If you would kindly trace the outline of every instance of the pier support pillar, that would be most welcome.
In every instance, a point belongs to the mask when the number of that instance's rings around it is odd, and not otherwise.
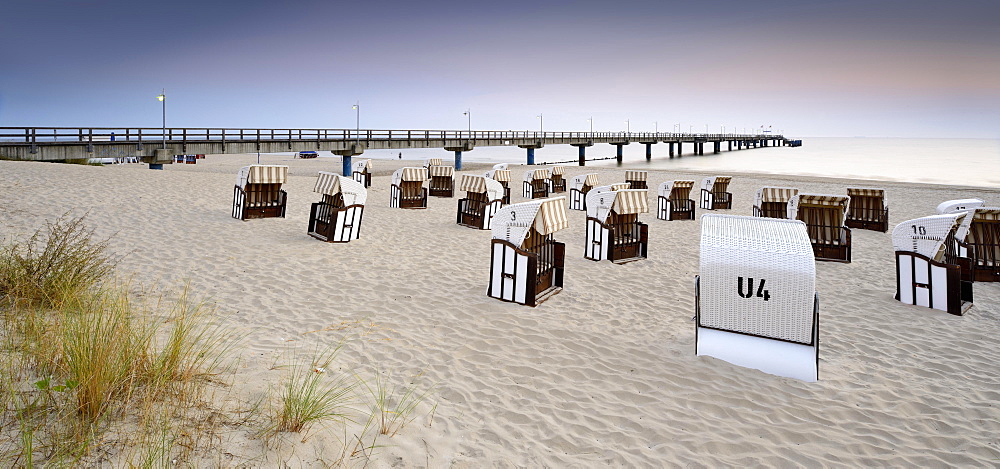
[[[342,156],[342,174],[346,177],[350,177],[352,173],[352,156],[348,155]]]
[[[715,154],[719,154],[721,150],[721,141],[712,142],[714,143],[714,149],[713,147],[714,153]]]
[[[669,148],[669,158],[674,158],[674,143],[672,142],[668,142]]]
[[[586,157],[585,156],[586,147],[584,146],[579,146],[578,149],[578,165],[581,166],[585,166]]]
[[[650,161],[652,157],[652,144],[650,143],[646,143],[646,161]]]
[[[455,162],[454,166],[456,171],[460,171],[462,168],[462,151],[456,151],[454,152],[455,156]]]
[[[623,145],[617,143],[616,148],[617,146],[616,155],[616,159],[617,163],[621,164],[623,159]]]
[[[534,148],[527,148],[527,165],[534,165],[535,163]]]
[[[728,148],[727,152],[728,151],[732,151],[732,140],[727,140]]]

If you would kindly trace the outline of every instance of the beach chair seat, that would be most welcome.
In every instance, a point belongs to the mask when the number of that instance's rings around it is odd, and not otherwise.
[[[753,216],[760,217],[784,219],[788,218],[788,201],[800,192],[795,188],[773,187],[763,187],[757,191],[755,202],[753,209]]]
[[[371,181],[372,163],[371,159],[363,159],[354,162],[352,165],[352,176],[355,181],[361,183],[366,188],[370,187],[372,183]]]
[[[647,183],[648,171],[630,170],[625,170],[625,182],[630,184],[630,189],[648,189]]]
[[[696,181],[684,180],[676,180],[661,183],[658,189],[657,208],[657,218],[663,220],[695,220],[695,205],[694,201],[690,199],[690,193]]]
[[[495,215],[492,228],[490,281],[487,293],[489,297],[534,307],[562,290],[565,258],[565,244],[552,239],[554,233],[568,226],[564,197],[555,197],[505,206]]]
[[[550,174],[548,169],[540,168],[536,169],[529,169],[524,173],[523,184],[523,189],[522,196],[529,199],[546,198],[549,194],[549,182]]]
[[[363,184],[351,178],[328,172],[319,172],[313,191],[322,195],[322,200],[311,205],[309,222],[307,234],[323,241],[341,243],[359,239],[364,208],[367,196],[367,191]]]
[[[422,209],[427,207],[427,201],[428,193],[427,188],[423,186],[428,178],[428,169],[419,167],[404,167],[396,170],[392,176],[392,184],[390,188],[390,207],[395,208],[418,209]]]
[[[731,177],[723,176],[706,177],[702,182],[701,191],[701,199],[700,208],[707,210],[728,209],[732,209],[732,194],[728,192],[728,186],[731,181]]]
[[[429,177],[430,178],[428,187],[430,196],[450,198],[454,196],[454,167],[450,166],[435,166],[428,167]]]
[[[884,232],[888,231],[888,208],[885,204],[885,195],[883,189],[871,188],[847,188],[847,194],[850,199],[845,225],[851,228],[863,229]]]
[[[287,193],[280,187],[286,182],[288,167],[279,165],[249,165],[240,169],[237,175],[237,181],[234,188],[233,217],[242,220],[277,217],[285,217]]]
[[[961,316],[973,302],[972,281],[963,278],[963,270],[969,268],[956,262],[957,258],[948,255],[949,246],[954,246],[956,233],[964,219],[972,215],[965,212],[935,215],[902,222],[892,230],[892,239],[896,260],[897,288],[895,298],[903,303],[928,307]]]
[[[971,278],[977,282],[1000,282],[1000,207],[979,207],[969,211],[969,216],[966,222],[959,228],[956,237],[960,255],[969,258],[971,271]]]
[[[510,195],[511,191],[509,186],[511,178],[510,174],[510,170],[506,169],[507,163],[494,165],[494,168],[486,172],[484,176],[489,179],[492,179],[498,182],[503,186],[504,190],[503,204],[510,204]],[[502,168],[498,168],[498,166],[503,166]]]
[[[569,180],[569,208],[573,210],[586,210],[586,194],[595,187],[599,186],[599,180],[597,172],[575,176]]]
[[[847,196],[799,193],[791,198],[788,203],[788,218],[803,221],[806,225],[807,231],[813,247],[816,260],[825,261],[851,262],[851,229],[845,226],[846,212],[851,199]]]
[[[648,226],[638,221],[638,213],[648,213],[647,191],[643,189],[627,189],[628,184],[622,184],[620,189],[616,189],[611,186],[604,186],[592,189],[587,195],[587,211],[584,258],[597,261],[606,259],[619,264],[646,258],[648,246]]]
[[[701,217],[700,270],[695,282],[695,348],[697,356],[711,356],[740,366],[757,369],[771,374],[812,382],[819,379],[819,310],[815,282],[815,261],[805,226],[801,221],[754,217],[706,214]]]
[[[497,181],[480,176],[468,175],[463,175],[460,186],[460,190],[465,191],[467,195],[458,201],[457,220],[458,224],[484,230],[491,228],[493,217],[503,205],[504,187]]]
[[[551,176],[549,180],[549,192],[553,193],[566,192],[565,166],[552,166],[550,169]]]

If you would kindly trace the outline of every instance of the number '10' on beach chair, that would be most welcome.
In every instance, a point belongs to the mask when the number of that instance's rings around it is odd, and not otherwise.
[[[893,229],[892,238],[896,260],[897,288],[895,298],[903,303],[933,308],[960,316],[970,307],[973,300],[972,282],[963,279],[963,266],[956,262],[957,257],[948,255],[949,249],[954,249],[956,232],[963,220],[972,215],[965,212],[935,215],[902,222]]]
[[[811,382],[818,380],[819,364],[819,321],[818,298],[815,287],[815,260],[803,222],[797,221],[743,216],[703,215],[700,248],[700,273],[695,283],[696,332],[695,343],[696,355],[712,356],[740,366],[758,369],[767,373]]]
[[[623,263],[646,258],[648,246],[648,226],[638,221],[638,213],[648,213],[647,191],[631,189],[614,190],[611,186],[602,186],[591,190],[587,195],[587,213],[584,258],[597,261],[606,259],[616,263]]]
[[[347,177],[328,172],[319,172],[313,191],[323,195],[322,201],[311,204],[308,233],[315,238],[329,242],[348,242],[355,239],[359,239],[364,206],[367,196],[367,191],[361,183]]]
[[[457,218],[457,224],[480,229],[491,229],[493,217],[503,204],[504,187],[497,181],[483,177],[466,174],[462,176],[460,187],[461,191],[466,191],[467,195],[458,201]]]
[[[241,220],[276,217],[285,217],[287,197],[286,191],[280,188],[286,182],[288,167],[276,165],[249,165],[240,169],[237,176],[237,180],[234,190],[234,198],[232,216]]]
[[[563,273],[565,258],[565,245],[552,239],[554,233],[568,226],[564,197],[552,198],[515,204],[504,207],[494,216],[492,231],[490,281],[488,289],[488,296],[502,300],[530,306],[535,306],[561,290],[563,285]]]

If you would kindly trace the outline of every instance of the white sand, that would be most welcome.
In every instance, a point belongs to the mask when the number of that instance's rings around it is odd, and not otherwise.
[[[170,165],[160,172],[138,165],[100,167],[0,161],[0,237],[24,236],[65,213],[84,214],[99,236],[114,236],[113,249],[128,255],[120,265],[120,272],[176,289],[190,279],[192,293],[216,302],[229,328],[243,337],[237,352],[244,360],[232,393],[248,401],[262,397],[288,373],[271,365],[295,349],[305,356],[319,344],[334,344],[348,333],[365,335],[348,342],[338,362],[341,369],[390,371],[399,383],[421,373],[420,383],[437,385],[409,425],[375,452],[378,466],[427,467],[527,467],[796,466],[998,466],[1000,455],[1000,284],[975,283],[975,304],[963,318],[894,301],[894,260],[890,234],[853,229],[853,263],[817,263],[821,324],[820,382],[809,384],[694,355],[693,279],[698,267],[699,221],[658,221],[653,213],[639,217],[649,225],[649,259],[622,265],[583,259],[584,212],[569,211],[571,227],[555,235],[566,244],[565,289],[535,309],[487,298],[490,234],[455,224],[457,198],[430,198],[428,210],[389,209],[389,175],[395,167],[421,163],[376,160],[360,241],[329,245],[306,235],[309,205],[320,197],[311,192],[317,170],[340,171],[338,159],[295,160],[287,156],[263,155],[262,163],[290,165],[287,218],[240,221],[230,216],[236,170],[257,160],[251,155],[210,155],[196,165]],[[337,459],[344,438],[335,425],[313,432],[308,440],[270,449],[244,429],[232,428],[219,437],[230,454],[221,464],[321,466]],[[976,196],[1000,205],[999,190],[867,181],[860,184],[887,188],[891,224],[928,214],[943,200]],[[858,181],[733,174],[734,209],[723,213],[750,215],[754,192],[763,185],[791,186],[808,192],[842,194]],[[652,202],[658,183],[670,179],[700,179],[710,175],[658,170],[648,174]],[[603,183],[623,181],[623,170],[570,167],[566,176],[598,171]],[[513,202],[519,202],[521,167],[512,167]]]

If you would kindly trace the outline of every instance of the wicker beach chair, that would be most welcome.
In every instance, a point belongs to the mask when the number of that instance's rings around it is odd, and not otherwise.
[[[429,196],[450,198],[454,196],[454,167],[450,166],[443,166],[433,165],[428,168],[430,180],[429,181]]]
[[[354,180],[362,184],[366,188],[370,187],[372,183],[371,180],[372,176],[371,172],[372,168],[372,163],[371,159],[362,159],[364,160],[355,161],[352,165],[352,176]]]
[[[392,184],[390,190],[390,207],[397,208],[418,209],[427,208],[427,189],[423,186],[428,177],[428,171],[426,168],[414,167],[404,167],[396,170],[392,176]]]
[[[630,184],[630,189],[648,189],[647,183],[648,171],[629,170],[625,170],[625,182]]]
[[[649,213],[646,189],[613,189],[610,185],[592,189],[587,195],[587,213],[584,252],[584,257],[593,261],[610,260],[614,263],[619,264],[646,258],[648,246],[648,226],[638,221],[638,213]]]
[[[511,178],[510,170],[506,169],[507,164],[505,164],[496,165],[490,170],[485,173],[485,177],[488,179],[492,179],[500,183],[504,189],[503,204],[510,204],[510,195],[511,191],[509,186]],[[497,166],[502,166],[504,168],[497,168]]]
[[[753,209],[753,216],[760,217],[784,219],[788,218],[788,201],[800,192],[795,188],[771,187],[763,187],[757,191],[755,202]]]
[[[458,201],[457,218],[458,224],[479,229],[490,229],[492,225],[492,220],[497,211],[503,206],[504,188],[499,182],[481,176],[467,175],[462,175],[460,190],[466,191],[467,195]]]
[[[933,308],[960,316],[970,307],[973,300],[971,280],[963,279],[963,266],[956,262],[957,257],[949,255],[949,247],[954,245],[956,233],[962,221],[971,215],[965,212],[935,215],[902,222],[892,230],[892,239],[896,260],[897,288],[895,298],[903,303]]]
[[[502,300],[530,306],[535,306],[562,289],[565,257],[565,244],[553,240],[553,233],[568,227],[564,196],[510,205],[502,208],[494,217],[492,232],[490,280],[487,295]]]
[[[845,224],[851,228],[863,229],[884,232],[888,231],[888,208],[885,204],[885,198],[884,189],[870,188],[846,188],[847,194],[850,198],[850,203]]]
[[[971,263],[971,278],[977,282],[1000,282],[1000,207],[978,207],[968,212],[970,219],[959,228],[956,238],[960,255],[968,258]]]
[[[328,172],[319,172],[313,191],[322,194],[322,200],[311,205],[308,229],[308,234],[318,239],[329,242],[347,242],[359,238],[363,213],[367,195],[367,191],[362,183],[347,177]]]
[[[551,176],[549,180],[549,189],[550,193],[557,193],[566,191],[565,166],[552,166],[550,169]]]
[[[276,217],[285,217],[287,197],[286,191],[281,189],[287,178],[288,166],[270,165],[249,165],[240,169],[237,176],[237,180],[234,190],[234,198],[232,216],[241,220]]]
[[[569,180],[569,208],[573,210],[586,210],[586,195],[590,190],[599,185],[598,173],[591,173],[575,176]]]
[[[819,380],[819,313],[815,282],[815,262],[808,235],[802,222],[767,218],[708,214],[701,217],[700,270],[695,283],[696,332],[695,341],[696,355],[712,356],[740,366],[757,369],[772,374],[812,382]]]
[[[545,198],[549,196],[548,188],[550,174],[548,169],[541,168],[537,169],[529,169],[524,173],[523,184],[523,188],[522,197],[532,199]]]
[[[728,186],[731,181],[731,177],[723,176],[716,176],[714,177],[708,177],[704,179],[701,188],[701,199],[700,208],[708,210],[725,209],[732,209],[732,194],[728,192]]]
[[[444,166],[443,159],[441,158],[425,158],[424,167],[429,169],[432,166]]]
[[[696,181],[684,180],[676,180],[661,183],[658,190],[657,218],[663,220],[695,220],[695,205],[694,201],[690,199],[690,193]]]
[[[813,247],[816,260],[825,261],[851,262],[851,229],[845,226],[846,212],[851,199],[847,196],[798,193],[788,201],[788,218],[794,220],[800,220],[805,223]]]
[[[950,200],[943,202],[937,206],[936,211],[937,214],[946,214],[960,212],[966,212],[983,206],[986,204],[982,199],[974,198],[964,199]]]

